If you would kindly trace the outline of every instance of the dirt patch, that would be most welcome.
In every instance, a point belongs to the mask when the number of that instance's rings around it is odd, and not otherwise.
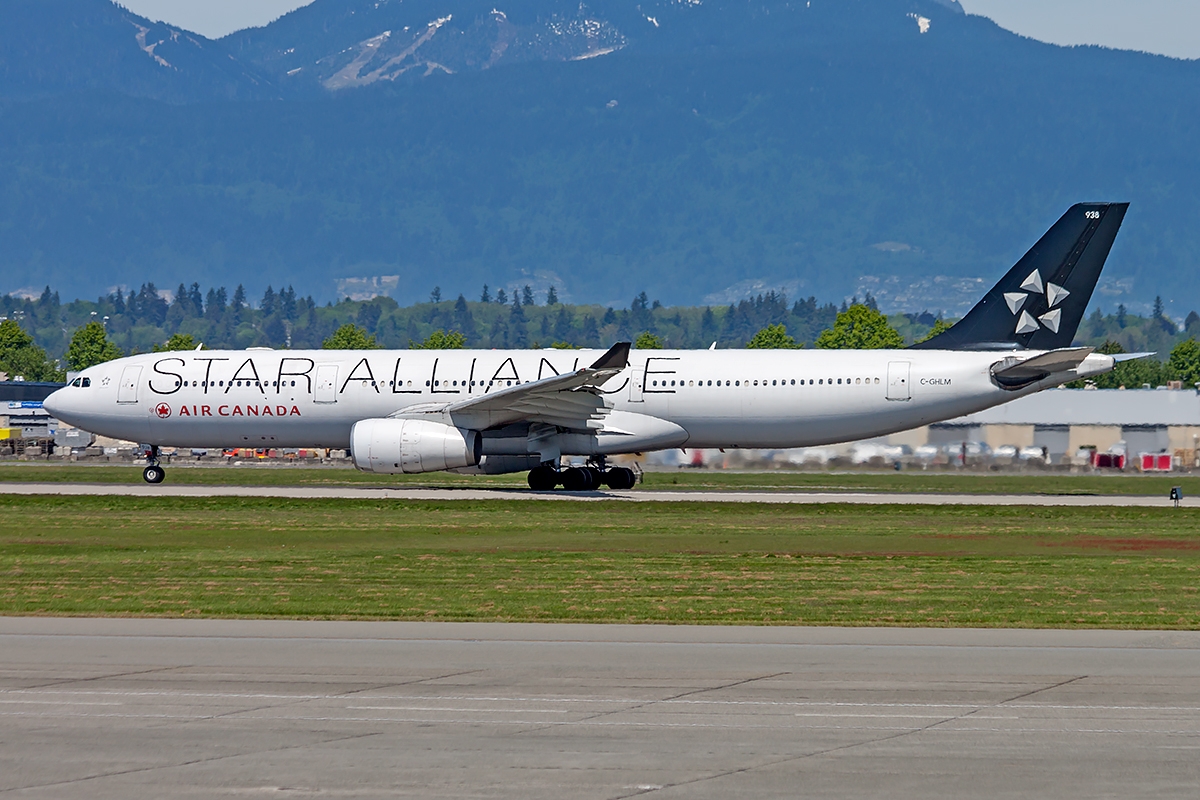
[[[1064,541],[1044,542],[1044,546],[1056,548],[1075,548],[1104,550],[1124,552],[1200,551],[1200,540],[1189,540],[1137,537],[1076,537]]]

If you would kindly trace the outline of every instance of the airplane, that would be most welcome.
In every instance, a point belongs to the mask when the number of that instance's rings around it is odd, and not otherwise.
[[[446,471],[494,474],[527,471],[532,490],[632,489],[635,473],[607,462],[611,456],[674,448],[783,448],[824,445],[881,436],[983,410],[1070,381],[1107,372],[1121,359],[1071,344],[1129,204],[1083,203],[1072,206],[962,319],[937,337],[904,349],[848,350],[637,350],[622,341],[600,355],[584,350],[203,350],[135,355],[89,367],[43,402],[46,410],[59,420],[97,434],[149,444],[144,480],[155,485],[164,479],[160,447],[311,447],[346,449],[358,470],[387,474]],[[563,456],[585,457],[585,466],[559,468]]]

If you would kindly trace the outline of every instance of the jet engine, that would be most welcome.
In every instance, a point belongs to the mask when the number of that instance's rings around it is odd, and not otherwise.
[[[351,454],[355,465],[359,470],[384,474],[433,472],[475,466],[480,462],[482,443],[480,433],[432,421],[384,418],[360,420],[351,429]]]

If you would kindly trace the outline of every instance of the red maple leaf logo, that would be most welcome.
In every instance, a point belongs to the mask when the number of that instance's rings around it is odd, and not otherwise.
[[[159,418],[168,418],[171,414],[171,409],[169,405],[165,403],[161,403],[156,406],[155,412]]]

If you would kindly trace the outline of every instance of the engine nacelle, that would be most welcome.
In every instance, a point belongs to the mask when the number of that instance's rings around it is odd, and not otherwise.
[[[362,471],[388,474],[433,472],[473,466],[479,463],[483,441],[479,433],[432,421],[403,419],[378,418],[362,420],[354,424],[351,431],[351,453],[355,466]]]

